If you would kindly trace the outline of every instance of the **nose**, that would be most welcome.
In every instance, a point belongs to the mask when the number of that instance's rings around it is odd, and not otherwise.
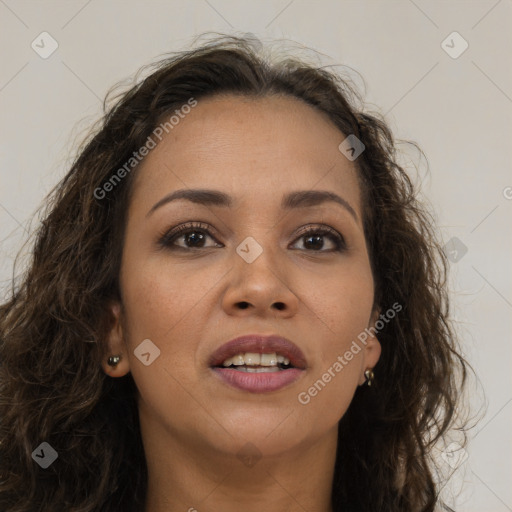
[[[232,270],[228,274],[230,280],[222,300],[224,309],[229,315],[246,316],[256,315],[262,317],[269,316],[273,317],[288,318],[296,314],[299,304],[299,299],[290,286],[289,279],[290,273],[285,272],[284,262],[277,266],[276,256],[271,254],[270,250],[265,249],[255,260],[249,263],[242,258],[235,252]]]

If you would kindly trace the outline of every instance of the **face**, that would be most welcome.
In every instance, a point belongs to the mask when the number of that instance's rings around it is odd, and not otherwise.
[[[273,96],[262,100],[229,96],[200,100],[195,108],[171,130],[139,166],[128,211],[120,278],[122,304],[113,309],[118,321],[109,339],[111,354],[124,354],[117,368],[104,367],[110,376],[117,377],[131,371],[138,389],[139,413],[147,431],[180,441],[180,446],[193,446],[230,454],[249,440],[265,455],[275,455],[311,444],[327,434],[335,435],[337,424],[351,402],[357,386],[365,383],[364,370],[375,366],[381,352],[377,338],[369,337],[364,344],[354,345],[358,335],[372,324],[374,286],[363,229],[361,197],[355,166],[337,148],[346,137],[323,114],[293,98]],[[293,381],[273,390],[246,390],[227,383],[210,365],[211,354],[228,341],[245,334],[276,335],[289,339],[304,354],[305,364]],[[169,201],[169,193],[205,189],[228,195],[230,205],[182,198]],[[339,196],[340,202],[320,196],[282,202],[293,193],[323,191]]]

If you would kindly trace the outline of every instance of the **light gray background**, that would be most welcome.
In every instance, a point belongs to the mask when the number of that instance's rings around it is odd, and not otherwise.
[[[365,78],[367,104],[385,114],[398,138],[416,140],[429,158],[430,174],[417,154],[405,148],[409,164],[418,164],[423,193],[434,207],[445,243],[457,236],[469,250],[452,268],[450,283],[453,300],[453,312],[463,339],[465,353],[476,370],[488,401],[484,417],[473,431],[467,458],[458,469],[451,485],[455,493],[461,486],[462,494],[453,502],[457,511],[478,512],[512,512],[512,445],[510,435],[512,419],[511,353],[512,279],[510,223],[512,208],[511,140],[512,110],[512,0],[468,1],[387,0],[345,1],[270,0],[257,2],[228,0],[152,1],[69,0],[49,1],[0,0],[0,127],[0,285],[3,296],[16,253],[30,230],[29,219],[44,197],[66,171],[77,140],[101,113],[101,101],[109,88],[164,53],[187,48],[194,36],[205,31],[253,33],[264,39],[287,38],[326,54],[324,64],[343,64],[355,69]],[[42,31],[48,31],[60,46],[48,59],[42,59],[30,46]],[[440,43],[455,30],[470,44],[467,50],[455,60],[447,54]],[[481,399],[473,398],[475,407],[480,407]],[[446,43],[460,49],[458,41]]]

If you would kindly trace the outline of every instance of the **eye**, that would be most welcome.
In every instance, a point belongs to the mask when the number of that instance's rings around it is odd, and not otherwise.
[[[216,242],[211,246],[204,245],[207,238],[215,240],[209,230],[207,225],[199,222],[191,222],[176,227],[162,234],[159,238],[158,243],[159,245],[168,249],[197,249],[213,247],[222,247],[222,245]],[[179,245],[176,243],[180,239],[184,245]]]
[[[317,227],[307,227],[302,230],[298,239],[296,240],[304,240],[304,245],[306,250],[311,250],[315,252],[343,252],[346,248],[345,240],[337,231],[327,226]],[[331,249],[324,249],[324,237],[330,239],[331,245]]]
[[[172,250],[190,250],[217,247],[223,247],[223,244],[218,243],[212,235],[208,225],[200,222],[189,222],[166,231],[159,236],[158,243],[160,246]],[[335,230],[327,226],[310,226],[302,229],[297,240],[304,240],[304,250],[316,252],[342,252],[347,248],[343,237]],[[329,239],[331,248],[325,249],[325,238]],[[205,245],[208,238],[215,242],[210,245]],[[181,244],[176,243],[181,240]]]

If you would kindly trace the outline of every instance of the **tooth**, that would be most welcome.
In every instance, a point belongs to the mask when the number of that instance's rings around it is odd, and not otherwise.
[[[267,354],[251,353],[242,353],[233,356],[225,360],[222,364],[223,367],[228,367],[232,365],[237,366],[257,366],[274,367],[279,363],[289,365],[289,359],[281,355],[274,353]]]
[[[237,367],[236,369],[237,371],[253,373],[270,373],[282,371],[281,369],[276,366],[255,368],[248,367],[242,366],[244,367]]]
[[[247,365],[260,365],[261,357],[262,356],[258,353],[245,353],[244,358],[246,366]]]
[[[270,353],[272,354],[261,354],[261,363],[260,361],[261,366],[273,366],[277,365],[277,357],[275,353]]]
[[[256,368],[255,371],[257,373],[265,373],[276,372],[280,371],[278,367],[277,366],[274,366],[270,367],[264,367]]]
[[[240,366],[245,364],[244,357],[242,354],[238,354],[232,357],[232,364],[236,366]]]

